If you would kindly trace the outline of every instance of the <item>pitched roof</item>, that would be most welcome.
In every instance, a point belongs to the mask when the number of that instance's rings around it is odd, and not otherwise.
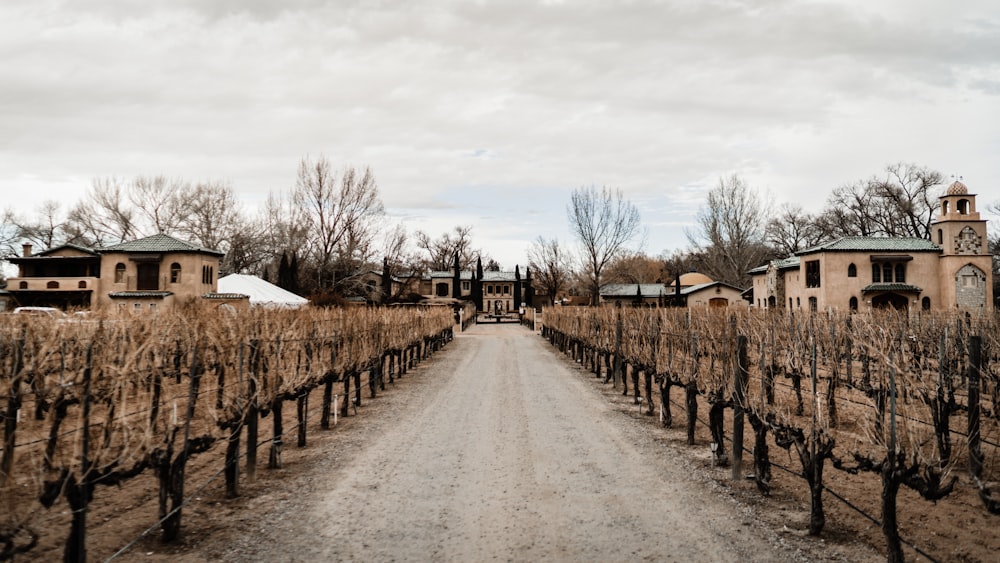
[[[681,295],[688,295],[716,286],[725,286],[742,293],[745,289],[720,281],[715,281],[707,283],[701,284],[681,289]]]
[[[839,251],[855,252],[888,251],[919,252],[940,252],[941,248],[926,239],[911,237],[872,237],[852,236],[845,237],[797,252],[798,256],[820,252]]]
[[[455,273],[451,270],[445,270],[443,271],[429,271],[426,278],[433,279],[452,279]],[[473,279],[473,272],[464,270],[460,272],[460,280],[469,280]]]
[[[205,253],[223,257],[224,253],[218,250],[202,247],[173,237],[165,234],[161,233],[151,236],[104,247],[96,250],[101,253],[112,252],[152,252],[156,253],[169,252],[182,252]]]
[[[907,293],[919,293],[923,290],[920,287],[909,284],[899,283],[872,283],[862,289],[862,293],[890,292]]]
[[[668,292],[663,284],[607,284],[601,287],[600,294],[603,297],[636,297],[638,292],[643,298],[658,297],[668,294],[672,294],[672,290]]]
[[[793,256],[782,259],[774,260],[768,263],[749,270],[748,273],[752,275],[765,273],[772,262],[778,270],[795,269],[800,266],[800,260],[798,256]]]
[[[251,306],[258,305],[267,307],[290,308],[296,308],[308,304],[308,300],[255,276],[238,274],[232,274],[218,278],[218,293],[248,295]]]
[[[495,271],[484,271],[482,281],[487,282],[515,282],[516,280],[515,272]]]

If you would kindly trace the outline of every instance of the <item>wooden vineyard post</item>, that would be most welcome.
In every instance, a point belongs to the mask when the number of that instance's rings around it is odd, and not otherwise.
[[[355,380],[355,407],[359,409],[362,405],[362,398],[361,375],[361,370],[357,368],[353,373]]]
[[[4,422],[4,437],[2,461],[0,461],[0,487],[4,486],[12,472],[16,436],[17,420],[17,414],[20,407],[20,389],[23,367],[23,351],[25,342],[22,337],[15,344],[15,357],[11,381]]]
[[[86,561],[86,526],[88,503],[90,496],[90,467],[89,450],[91,402],[92,362],[93,342],[87,348],[86,365],[83,374],[81,460],[80,483],[76,484],[72,478],[68,482],[66,497],[71,507],[73,516],[70,535],[68,539],[64,557],[65,561],[77,561],[82,563]]]
[[[322,404],[321,428],[325,430],[331,429],[330,418],[333,407],[331,405],[333,394],[333,385],[337,378],[334,371],[337,355],[336,342],[329,342],[330,348],[330,369],[325,376],[324,388]]]
[[[351,381],[353,377],[352,371],[346,371],[343,376],[344,386],[344,401],[341,407],[341,417],[347,417],[348,415]]]
[[[613,386],[617,387],[619,379],[624,380],[622,369],[622,364],[621,349],[623,333],[623,329],[621,311],[621,302],[616,302],[616,309],[615,316],[616,320],[615,339],[613,374]],[[627,394],[627,386],[626,391]]]
[[[737,363],[735,387],[733,397],[734,412],[733,417],[733,452],[732,481],[738,481],[742,479],[742,463],[746,393],[746,387],[748,383],[748,375],[747,364],[748,360],[747,349],[747,337],[743,335],[737,335]]]
[[[279,396],[272,401],[271,408],[271,412],[273,427],[272,439],[269,452],[268,469],[282,469],[282,463],[281,457],[283,442],[282,443],[283,434],[283,399]]]
[[[258,433],[259,408],[257,387],[260,364],[260,343],[258,339],[250,340],[249,361],[250,370],[248,382],[248,406],[246,412],[247,443],[246,447],[247,453],[246,458],[247,478],[251,481],[255,480],[257,459]]]
[[[974,478],[975,482],[979,482],[982,478],[984,460],[981,448],[981,438],[980,419],[981,415],[980,396],[982,357],[982,336],[969,336],[968,390],[968,432],[969,466],[970,475]]]
[[[297,399],[297,447],[301,448],[306,446],[307,436],[307,423],[308,407],[309,391],[304,391]]]

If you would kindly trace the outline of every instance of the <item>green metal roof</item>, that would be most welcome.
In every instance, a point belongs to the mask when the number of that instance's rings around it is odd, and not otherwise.
[[[601,287],[600,295],[604,297],[636,297],[637,293],[646,298],[659,297],[668,293],[672,294],[672,291],[667,292],[663,284],[607,284]]]
[[[911,237],[871,237],[854,236],[845,237],[798,252],[799,256],[813,253],[834,251],[857,252],[890,252],[894,251],[905,252],[940,252],[941,248],[926,239]]]
[[[863,288],[862,293],[892,292],[903,293],[920,293],[923,289],[913,285],[901,283],[873,283]]]
[[[173,295],[173,292],[167,291],[145,291],[141,290],[137,291],[131,291],[110,292],[108,296],[113,299],[132,299],[153,298],[162,299],[171,295]]]
[[[147,237],[100,248],[98,252],[104,253],[111,252],[133,252],[154,253],[177,252],[187,252],[211,254],[223,257],[224,253],[218,250],[202,247],[161,233]]]

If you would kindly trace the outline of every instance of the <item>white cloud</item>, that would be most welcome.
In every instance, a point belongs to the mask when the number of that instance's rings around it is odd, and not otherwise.
[[[869,176],[895,161],[915,162],[962,176],[987,202],[1000,198],[997,166],[1000,77],[1000,20],[989,0],[955,3],[901,1],[537,2],[414,1],[405,3],[296,1],[281,3],[255,1],[137,3],[93,0],[69,2],[6,2],[0,5],[0,124],[0,183],[5,205],[28,211],[44,198],[72,199],[96,177],[148,174],[229,180],[248,202],[292,185],[298,158],[322,153],[343,166],[372,166],[390,211],[431,218],[446,229],[473,219],[482,238],[513,249],[512,239],[566,231],[564,206],[571,188],[589,184],[619,186],[641,204],[650,232],[648,252],[684,246],[683,229],[719,176],[736,172],[778,199],[816,209],[832,187]],[[544,222],[512,224],[510,215],[537,216],[531,197],[502,215],[485,211],[506,194],[545,191]],[[520,256],[497,256],[503,264],[525,260]]]

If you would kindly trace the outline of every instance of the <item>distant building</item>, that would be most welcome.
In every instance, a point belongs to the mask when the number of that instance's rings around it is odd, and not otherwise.
[[[224,253],[186,242],[164,234],[157,235],[100,248],[67,244],[33,254],[31,244],[24,244],[22,256],[7,259],[19,268],[18,276],[8,280],[9,299],[19,306],[51,306],[63,309],[74,308],[86,309],[107,308],[134,311],[155,311],[208,298],[219,305],[227,301],[216,293],[218,268]]]
[[[456,260],[456,267],[445,271],[432,271],[421,277],[419,284],[419,294],[428,299],[439,298],[464,299],[475,303],[478,311],[483,312],[499,311],[505,313],[519,310],[522,303],[532,307],[534,299],[534,291],[532,287],[530,270],[526,270],[523,278],[518,265],[514,271],[484,271],[479,260],[475,272],[458,269]]]
[[[753,282],[753,303],[756,307],[818,310],[839,309],[855,311],[876,308],[935,310],[993,310],[992,256],[989,252],[986,224],[977,211],[975,197],[962,182],[953,182],[940,198],[940,212],[932,225],[932,240],[912,238],[866,237],[844,237],[797,253],[792,257],[773,261],[750,271]]]
[[[684,306],[692,308],[705,307],[717,308],[746,307],[748,303],[741,297],[742,289],[723,282],[717,282],[703,274],[693,272],[681,275],[680,279],[669,285],[657,283],[641,284],[607,284],[602,287],[600,293],[602,305],[620,302],[625,306]],[[679,284],[679,299],[674,299]]]

